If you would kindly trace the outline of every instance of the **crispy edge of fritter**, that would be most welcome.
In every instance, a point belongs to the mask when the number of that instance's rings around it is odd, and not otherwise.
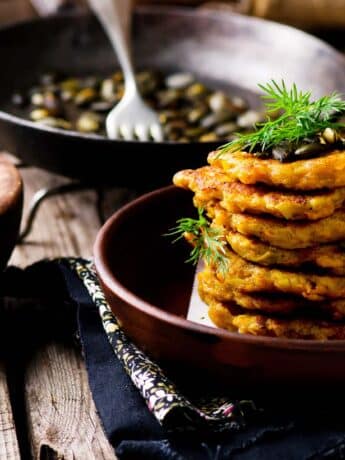
[[[250,184],[263,183],[271,186],[275,186],[297,190],[313,190],[327,188],[331,189],[345,186],[345,158],[344,151],[336,150],[326,155],[314,158],[300,160],[289,163],[282,163],[277,160],[272,159],[258,158],[254,154],[243,152],[232,152],[222,153],[218,151],[211,152],[208,157],[208,162],[215,167],[221,168],[227,173],[229,180],[238,180],[245,184]]]
[[[210,203],[207,209],[208,213],[213,217],[213,225],[228,228],[232,230],[248,236],[255,237],[271,245],[285,249],[301,249],[315,246],[319,244],[333,243],[337,241],[343,241],[345,236],[345,211],[343,208],[337,211],[330,216],[316,221],[290,222],[277,219],[265,216],[255,216],[247,214],[234,213],[230,213],[222,208],[217,204]]]
[[[310,193],[300,193],[292,191],[273,189],[264,185],[246,185],[239,182],[227,182],[226,175],[221,169],[207,166],[192,170],[183,170],[174,175],[174,182],[176,186],[195,192],[194,203],[196,207],[203,208],[211,201],[219,200],[222,207],[230,212],[238,213],[247,212],[256,214],[265,213],[289,220],[300,220],[304,219],[315,220],[329,216],[343,205],[345,198],[345,187]]]
[[[264,313],[283,314],[289,313],[300,310],[306,312],[325,313],[328,318],[337,321],[345,319],[345,299],[338,299],[332,300],[326,299],[315,302],[307,300],[302,297],[285,295],[281,296],[278,292],[273,295],[269,292],[255,293],[242,292],[227,286],[218,279],[214,271],[209,268],[207,268],[198,274],[198,286],[200,298],[203,300],[210,297],[221,302],[233,302],[245,310],[258,310]]]
[[[280,266],[296,268],[303,264],[309,263],[316,268],[322,268],[335,275],[340,276],[345,276],[345,250],[340,248],[339,245],[323,245],[302,249],[292,250],[275,247],[268,244],[257,239],[249,237],[238,232],[227,231],[225,236],[229,245],[236,254],[249,261],[264,266]]]
[[[337,323],[333,323],[329,321],[317,320],[304,318],[300,319],[290,318],[276,318],[255,313],[242,312],[236,305],[227,304],[208,297],[206,302],[209,306],[208,313],[211,320],[218,327],[243,334],[248,334],[256,336],[266,336],[280,338],[296,339],[315,340],[345,340],[345,324]]]
[[[225,256],[228,261],[228,269],[224,272],[217,271],[217,278],[224,283],[230,289],[236,289],[243,292],[278,292],[300,296],[313,301],[320,301],[327,298],[334,299],[345,298],[345,277],[325,275],[317,275],[310,273],[304,273],[265,267],[257,265],[247,261],[236,254],[231,249],[226,249]],[[216,270],[216,266],[211,268]]]

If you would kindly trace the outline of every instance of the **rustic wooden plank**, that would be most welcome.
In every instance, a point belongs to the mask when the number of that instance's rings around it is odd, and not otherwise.
[[[43,459],[48,458],[70,460],[107,460],[116,459],[113,449],[110,445],[105,436],[98,418],[88,385],[86,369],[79,352],[67,345],[52,343],[38,350],[27,369],[25,390],[27,403],[28,421],[32,446],[32,452],[34,459]]]
[[[88,258],[92,256],[92,247],[100,226],[100,222],[96,208],[97,195],[94,190],[89,190],[48,198],[41,206],[34,223],[32,232],[22,245],[17,246],[9,263],[19,266],[25,266],[40,259],[67,256],[80,256]],[[24,205],[23,226],[27,217],[29,204],[35,192],[44,187],[51,187],[69,182],[65,179],[34,168],[29,168],[20,170],[24,180]],[[125,202],[135,196],[126,189],[114,189],[105,193],[105,201],[104,206],[105,214],[109,215]]]
[[[0,361],[0,459],[13,460],[19,460],[20,458],[19,448],[17,439],[15,426],[10,401],[6,375],[4,364]]]

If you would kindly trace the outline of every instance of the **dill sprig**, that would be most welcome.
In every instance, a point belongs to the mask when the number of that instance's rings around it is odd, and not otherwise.
[[[225,145],[221,147],[221,153],[229,151],[235,151],[245,149],[249,149],[250,153],[257,149],[263,152],[282,143],[296,144],[300,141],[312,137],[321,132],[328,127],[335,129],[344,128],[344,124],[333,121],[335,115],[345,111],[345,102],[338,93],[334,92],[315,101],[311,101],[311,92],[303,92],[298,90],[295,84],[288,90],[283,79],[280,85],[274,80],[270,82],[264,85],[259,83],[258,87],[265,93],[262,97],[265,102],[267,114],[267,121],[255,125],[256,131],[249,133],[237,133],[237,138]],[[279,113],[278,118],[271,115]]]
[[[200,258],[204,260],[208,264],[214,264],[220,272],[224,273],[228,267],[228,262],[225,251],[225,241],[223,237],[222,232],[218,229],[211,227],[209,222],[205,216],[203,208],[198,208],[198,219],[188,218],[182,218],[177,221],[177,226],[171,229],[167,236],[177,236],[173,242],[175,242],[185,237],[193,246],[190,256],[186,261],[188,263],[197,264]]]

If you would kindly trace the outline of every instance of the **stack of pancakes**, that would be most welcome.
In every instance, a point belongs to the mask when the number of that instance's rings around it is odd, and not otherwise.
[[[200,296],[209,305],[209,317],[219,327],[255,335],[311,339],[345,339],[345,151],[334,151],[324,156],[287,163],[282,163],[273,159],[263,159],[246,152],[226,153],[213,152],[209,156],[210,166],[178,172],[174,178],[175,185],[193,191],[195,207],[205,209],[211,221],[211,226],[218,229],[224,238],[227,263],[226,271],[222,272],[213,264],[206,264],[198,279]]]

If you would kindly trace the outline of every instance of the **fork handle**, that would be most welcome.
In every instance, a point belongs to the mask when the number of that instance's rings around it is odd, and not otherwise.
[[[130,45],[130,32],[131,24],[132,4],[132,0],[89,0],[89,4],[91,8],[96,15],[103,26],[117,55],[121,67],[124,74],[125,85],[126,93],[134,91],[137,92],[134,70],[131,58]]]

